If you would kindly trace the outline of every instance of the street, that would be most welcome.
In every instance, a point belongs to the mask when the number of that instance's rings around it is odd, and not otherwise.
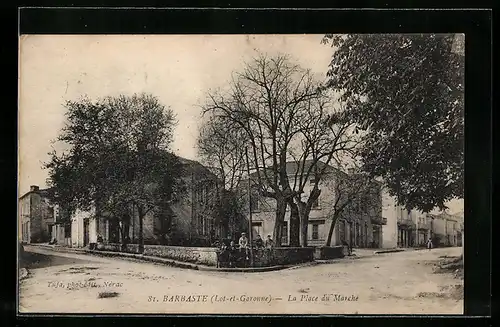
[[[459,256],[462,250],[458,247],[382,254],[354,259],[347,258],[336,262],[262,273],[210,272],[177,268],[142,262],[72,253],[60,253],[26,246],[28,277],[20,281],[20,312],[67,313],[188,313],[207,314],[211,313],[296,314],[463,314],[463,281],[456,278],[450,273],[433,273],[433,265],[444,256]],[[462,290],[458,296],[456,290]]]

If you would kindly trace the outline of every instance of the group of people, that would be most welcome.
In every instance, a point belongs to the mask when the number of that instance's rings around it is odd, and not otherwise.
[[[271,237],[271,235],[267,235],[267,239],[264,241],[259,234],[258,236],[257,234],[256,238],[253,243],[254,243],[253,246],[257,248],[270,248],[274,247],[274,242]],[[249,245],[248,246],[249,241],[246,235],[247,234],[243,232],[240,237],[239,240],[238,244],[240,249],[247,249]]]
[[[250,247],[249,240],[245,232],[242,232],[237,245],[233,239],[228,244],[223,242],[220,251],[220,263],[228,263],[230,267],[239,266],[246,263],[249,259],[249,251]],[[274,242],[269,234],[264,242],[260,235],[257,235],[255,240],[253,240],[253,244],[252,248],[261,249],[272,249],[274,246]]]

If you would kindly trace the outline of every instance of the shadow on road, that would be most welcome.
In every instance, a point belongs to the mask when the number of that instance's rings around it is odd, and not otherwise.
[[[39,268],[43,268],[51,266],[65,265],[72,264],[81,264],[90,262],[90,261],[72,258],[62,257],[61,256],[49,255],[24,251],[20,259],[20,268],[35,269]]]

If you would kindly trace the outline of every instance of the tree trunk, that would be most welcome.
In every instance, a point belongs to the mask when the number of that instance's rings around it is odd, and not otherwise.
[[[290,231],[289,235],[290,239],[289,245],[293,247],[297,247],[300,246],[300,220],[298,207],[296,203],[294,203],[293,199],[288,200],[288,204],[290,207]]]
[[[298,204],[301,232],[301,244],[304,248],[308,246],[308,229],[309,217],[312,206],[314,202],[318,199],[321,194],[321,190],[318,189],[316,184],[306,202],[301,200],[300,196],[295,198]]]
[[[122,224],[120,230],[122,238],[122,251],[126,251],[127,249],[127,245],[129,240],[130,222],[130,217],[128,214],[124,214],[122,218]]]
[[[281,246],[282,236],[282,229],[286,212],[286,205],[287,205],[286,201],[282,198],[278,198],[277,200],[276,198],[277,204],[274,231],[273,236],[275,244],[277,247]]]
[[[137,205],[139,220],[139,232],[138,239],[139,243],[138,247],[139,253],[144,253],[144,245],[143,228],[144,210],[142,206],[143,205]]]
[[[332,246],[331,244],[334,230],[336,223],[338,219],[338,215],[336,214],[334,214],[332,218],[332,223],[331,223],[328,235],[325,246]]]
[[[307,209],[307,204],[301,201],[298,201],[298,210],[300,221],[300,236],[301,246],[303,247],[307,247],[308,245],[308,227],[309,213]]]

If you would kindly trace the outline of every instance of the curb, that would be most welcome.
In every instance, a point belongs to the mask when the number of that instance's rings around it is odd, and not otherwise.
[[[227,272],[241,272],[245,273],[260,272],[265,272],[281,270],[287,269],[294,266],[284,265],[286,266],[277,266],[265,267],[243,268],[219,268],[208,266],[200,266],[197,268],[201,271]]]
[[[264,272],[281,270],[289,268],[294,266],[290,265],[280,266],[263,267],[247,268],[219,268],[211,266],[190,263],[177,261],[175,260],[158,257],[149,256],[145,256],[140,254],[106,251],[85,250],[85,252],[90,254],[97,255],[107,256],[112,257],[120,257],[136,259],[150,262],[159,263],[174,267],[196,270],[204,271],[221,272],[242,272],[246,273],[259,272]]]
[[[54,251],[55,252],[61,252],[83,254],[107,257],[115,257],[127,259],[133,259],[163,264],[169,266],[194,270],[218,272],[240,272],[244,273],[263,272],[275,271],[289,269],[296,269],[321,264],[335,262],[338,259],[320,261],[316,261],[293,265],[289,265],[265,267],[245,268],[219,268],[211,266],[183,262],[159,257],[147,256],[140,254],[120,252],[106,251],[82,249],[78,250],[61,247],[53,247],[41,245],[30,245],[30,246]]]
[[[407,250],[401,249],[393,249],[389,250],[384,250],[376,251],[373,253],[378,254],[391,253],[400,252],[404,252]]]
[[[199,270],[200,266],[201,265],[184,262],[177,261],[175,260],[158,257],[149,256],[145,256],[141,254],[119,252],[92,250],[84,250],[85,254],[110,257],[118,257],[136,259],[138,260],[164,264],[170,266],[189,269],[195,270]],[[209,265],[205,267],[210,268]]]

